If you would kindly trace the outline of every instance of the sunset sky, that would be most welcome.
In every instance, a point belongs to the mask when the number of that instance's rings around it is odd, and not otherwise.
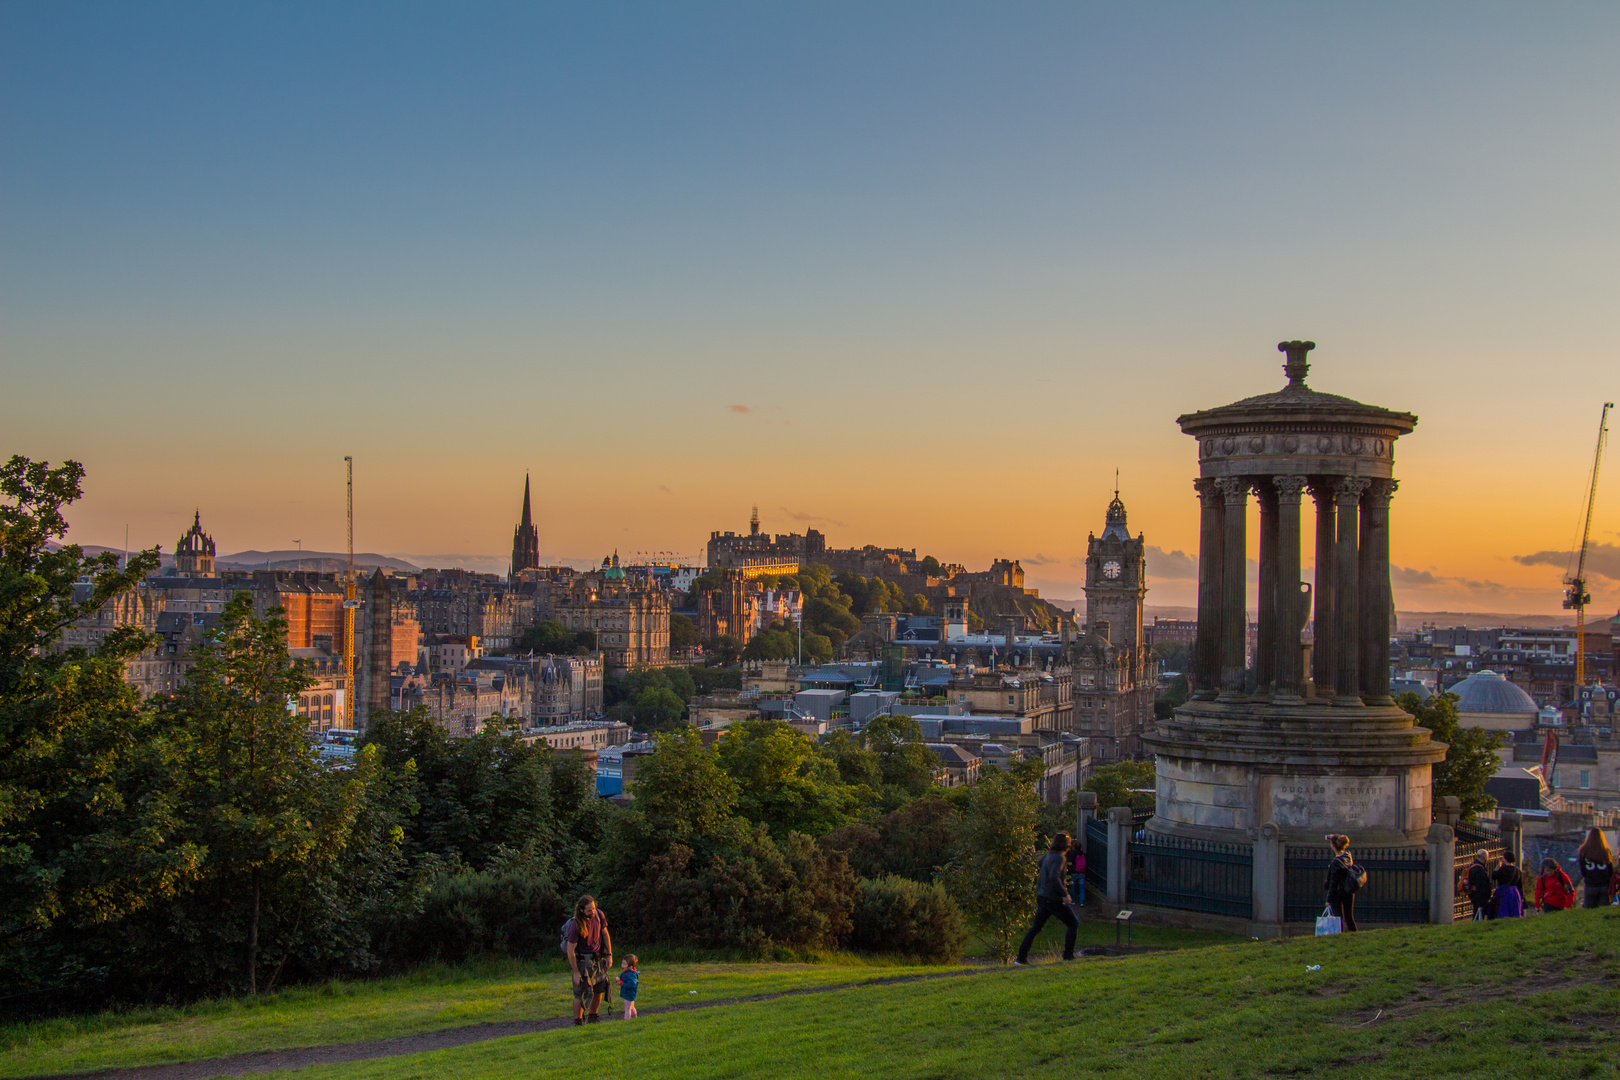
[[[1173,418],[1283,385],[1279,339],[1315,339],[1311,386],[1420,415],[1398,448],[1392,548],[1401,609],[1557,613],[1604,402],[1620,394],[1620,6],[1609,4],[800,4],[0,4],[0,454],[83,461],[89,472],[70,540],[171,548],[197,507],[221,550],[343,547],[343,455],[355,456],[356,546],[423,562],[508,557],[525,471],[532,472],[542,553],[563,561],[662,550],[698,557],[711,528],[744,530],[753,504],[770,532],[821,528],[833,545],[903,545],[981,570],[993,556],[1017,557],[1046,596],[1077,598],[1087,532],[1100,529],[1117,467],[1131,525],[1154,547],[1151,604],[1190,604],[1197,539],[1194,445]],[[1594,523],[1594,616],[1620,609],[1620,461],[1611,456]]]

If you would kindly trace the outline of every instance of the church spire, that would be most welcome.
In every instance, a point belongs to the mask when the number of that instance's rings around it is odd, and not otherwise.
[[[514,580],[522,570],[538,568],[539,564],[538,539],[537,531],[532,522],[529,475],[526,473],[525,479],[523,503],[520,522],[514,530],[513,552],[511,566],[511,575]]]

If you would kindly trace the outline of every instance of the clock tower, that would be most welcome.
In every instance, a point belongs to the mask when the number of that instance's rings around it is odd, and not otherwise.
[[[1126,523],[1126,511],[1116,489],[1114,498],[1107,509],[1105,529],[1101,537],[1093,534],[1089,537],[1086,564],[1086,618],[1089,630],[1096,634],[1107,621],[1109,643],[1119,650],[1132,650],[1131,659],[1139,663],[1143,648],[1144,601],[1147,589],[1143,537],[1130,537]]]

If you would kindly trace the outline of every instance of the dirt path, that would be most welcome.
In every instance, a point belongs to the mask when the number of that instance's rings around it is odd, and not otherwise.
[[[93,1072],[31,1077],[26,1080],[203,1080],[214,1077],[232,1077],[325,1064],[408,1055],[463,1046],[503,1037],[571,1028],[572,1018],[559,1018],[487,1023],[406,1036],[352,1043],[273,1050],[187,1062],[108,1069]],[[901,977],[702,1002],[676,1004],[643,1010],[642,1015],[721,1007],[800,996],[974,975],[1006,968],[998,967]],[[605,1022],[618,1023],[618,1019],[605,1018]]]

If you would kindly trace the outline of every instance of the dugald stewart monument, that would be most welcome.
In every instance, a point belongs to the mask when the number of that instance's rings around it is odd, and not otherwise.
[[[1149,830],[1194,839],[1245,843],[1261,828],[1273,824],[1287,840],[1320,844],[1324,832],[1349,832],[1360,846],[1420,846],[1431,822],[1431,771],[1448,749],[1396,705],[1388,692],[1392,606],[1389,561],[1395,442],[1415,428],[1417,417],[1315,390],[1305,384],[1312,341],[1281,342],[1288,382],[1282,389],[1177,418],[1180,428],[1198,442],[1201,517],[1193,696],[1143,742],[1157,757],[1157,809]],[[1251,495],[1259,510],[1258,638],[1251,664],[1247,655],[1246,558]],[[1302,507],[1308,495],[1315,511],[1314,586],[1302,580]]]

